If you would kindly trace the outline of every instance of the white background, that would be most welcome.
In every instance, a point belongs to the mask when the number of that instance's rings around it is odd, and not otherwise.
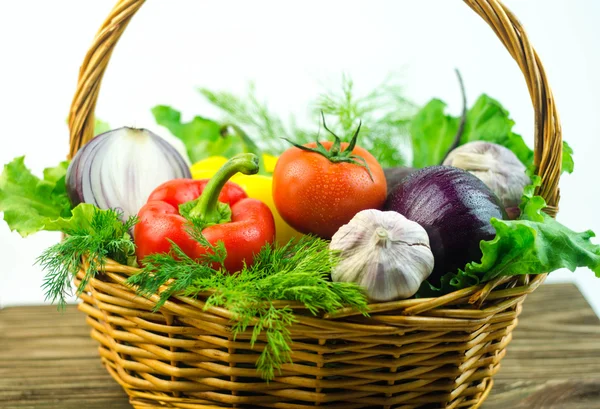
[[[261,97],[268,100],[274,112],[304,114],[307,102],[317,94],[322,83],[337,83],[343,71],[351,74],[359,89],[369,90],[381,82],[388,73],[400,70],[409,97],[421,104],[435,96],[449,102],[452,113],[459,113],[460,101],[453,69],[458,66],[464,76],[470,103],[483,91],[500,100],[517,122],[516,129],[532,145],[533,115],[523,76],[487,25],[459,0],[295,1],[190,1],[148,1],[133,20],[116,49],[105,77],[97,110],[98,116],[116,126],[130,125],[146,127],[165,133],[155,125],[149,109],[156,104],[169,104],[183,110],[187,118],[196,114],[213,115],[195,91],[197,85],[243,93],[249,80],[255,80]],[[0,3],[0,163],[6,163],[16,156],[26,154],[27,163],[36,173],[63,160],[67,151],[68,135],[65,120],[75,87],[79,66],[96,32],[115,0],[22,1]],[[593,229],[600,234],[599,200],[600,102],[599,2],[594,0],[505,0],[508,5],[522,21],[547,70],[563,122],[564,136],[575,150],[576,173],[561,180],[562,195],[560,221],[576,230]],[[41,285],[44,274],[33,264],[37,255],[60,238],[58,234],[42,233],[23,239],[0,222],[0,305],[44,303]],[[574,280],[600,313],[600,280],[587,270],[555,272],[548,281]]]

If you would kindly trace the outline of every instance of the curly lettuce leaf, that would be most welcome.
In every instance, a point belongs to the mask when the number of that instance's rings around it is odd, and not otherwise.
[[[482,257],[480,261],[468,263],[465,268],[455,273],[449,273],[442,277],[440,288],[425,283],[419,291],[419,296],[433,296],[489,281],[501,276],[550,273],[563,267],[573,272],[577,267],[587,267],[600,277],[600,246],[590,240],[596,235],[590,230],[578,233],[563,225],[546,214],[542,210],[547,204],[542,197],[534,195],[535,188],[540,182],[539,177],[534,177],[534,184],[525,188],[521,206],[521,217],[517,220],[499,220],[494,218],[490,221],[496,230],[495,239],[480,242]]]
[[[16,158],[5,166],[0,178],[0,211],[4,212],[4,219],[12,231],[16,231],[23,237],[42,230],[56,230],[48,227],[49,223],[62,217],[69,217],[71,213],[71,205],[66,192],[65,177],[68,165],[67,161],[61,162],[57,167],[44,169],[44,178],[41,179],[31,173],[24,163],[24,156]]]
[[[44,230],[53,231],[61,231],[65,233],[69,233],[75,229],[84,230],[88,231],[93,230],[91,226],[91,220],[96,212],[109,212],[98,208],[92,204],[82,203],[78,205],[67,215],[50,220],[45,223]]]
[[[562,168],[562,172],[572,173],[574,170],[574,161],[572,156],[573,154],[573,150],[566,141],[563,141],[563,145]]]
[[[554,271],[563,268],[573,271],[578,267],[588,267],[600,278],[600,247],[589,240],[596,235],[590,230],[578,233],[564,226],[546,214],[542,210],[547,204],[542,197],[533,195],[535,184],[525,189],[521,209],[522,214],[518,221],[509,221],[492,219],[492,223],[496,230],[496,237],[490,241],[482,241],[481,248],[483,256],[480,263],[469,263],[465,268],[465,274],[472,276],[482,276],[481,281],[488,281],[497,277],[522,274],[537,274]],[[540,179],[536,178],[536,186]]]

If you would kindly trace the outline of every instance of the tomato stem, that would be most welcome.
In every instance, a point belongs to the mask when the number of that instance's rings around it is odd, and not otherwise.
[[[371,180],[374,181],[371,171],[366,161],[363,157],[356,155],[352,153],[356,146],[357,139],[361,128],[362,123],[360,120],[357,128],[345,150],[341,148],[341,139],[332,131],[327,127],[323,111],[321,111],[324,129],[331,134],[335,138],[331,147],[328,151],[319,140],[316,140],[317,148],[312,148],[298,144],[286,138],[282,138],[297,148],[305,151],[319,154],[325,157],[333,163],[341,163],[339,162],[351,163],[366,169]]]

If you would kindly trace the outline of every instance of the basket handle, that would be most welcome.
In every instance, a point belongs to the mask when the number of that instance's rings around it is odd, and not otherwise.
[[[537,192],[549,203],[546,212],[555,216],[560,196],[558,184],[561,172],[562,152],[562,137],[560,123],[554,100],[544,69],[523,28],[515,16],[499,0],[464,0],[473,10],[483,18],[494,31],[519,66],[525,78],[534,109],[535,124],[534,131],[534,162],[537,168],[537,174],[542,178],[542,185]],[[119,0],[99,30],[81,66],[77,88],[69,113],[70,145],[69,158],[73,157],[82,146],[93,137],[94,121],[94,112],[103,75],[115,45],[131,19],[146,0]]]

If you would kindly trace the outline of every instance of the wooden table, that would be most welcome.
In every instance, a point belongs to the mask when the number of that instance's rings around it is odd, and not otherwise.
[[[600,409],[600,321],[575,286],[571,284],[545,284],[527,298],[520,322],[495,381],[494,389],[482,409]],[[13,307],[0,310],[0,409],[24,408],[65,409],[130,409],[126,395],[101,365],[95,341],[90,338],[84,315],[71,306],[61,315],[53,306],[36,307]]]

